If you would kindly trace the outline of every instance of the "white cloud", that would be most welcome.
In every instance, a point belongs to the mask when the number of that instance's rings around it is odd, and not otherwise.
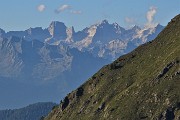
[[[77,11],[74,10],[70,11],[72,14],[82,14],[82,11]]]
[[[37,9],[39,12],[43,12],[45,10],[46,6],[42,4],[38,6]]]
[[[149,9],[149,10],[146,15],[147,22],[146,25],[148,27],[152,27],[156,24],[154,22],[153,24],[155,14],[157,13],[157,7],[151,6]]]
[[[56,13],[60,13],[66,10],[71,9],[71,6],[65,4],[65,5],[60,6],[60,7],[55,10]]]
[[[131,24],[135,23],[135,19],[128,17],[126,17],[125,20],[126,23]]]

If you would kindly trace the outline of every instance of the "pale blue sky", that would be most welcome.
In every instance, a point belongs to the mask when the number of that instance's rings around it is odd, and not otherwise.
[[[147,13],[151,8],[155,8],[155,13],[153,14],[154,18],[152,22],[159,23],[165,26],[171,18],[180,13],[180,0],[0,0],[0,28],[1,28],[7,31],[12,30],[24,30],[30,27],[35,27],[40,26],[44,28],[48,27],[51,21],[60,21],[65,23],[69,27],[74,26],[76,31],[80,30],[88,26],[104,19],[107,19],[110,23],[117,22],[121,26],[126,28],[136,24],[143,26],[147,21],[146,17]],[[36,8],[41,4],[41,12]]]

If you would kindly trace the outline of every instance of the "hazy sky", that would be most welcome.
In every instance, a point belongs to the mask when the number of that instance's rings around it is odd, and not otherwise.
[[[0,28],[1,28],[7,31],[12,30],[24,30],[30,27],[35,27],[40,26],[44,28],[48,27],[51,21],[60,21],[65,23],[69,27],[74,26],[76,31],[83,29],[85,27],[100,21],[106,19],[111,23],[116,22],[121,26],[126,28],[131,26],[135,24],[142,26],[149,23],[149,24],[154,23],[159,23],[165,26],[171,18],[180,13],[180,0],[0,0]]]

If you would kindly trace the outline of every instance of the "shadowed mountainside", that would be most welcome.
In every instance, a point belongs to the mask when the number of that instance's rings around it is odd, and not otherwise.
[[[0,119],[3,120],[41,120],[39,119],[43,116],[46,116],[48,113],[49,112],[51,111],[53,107],[57,105],[58,104],[47,102],[43,102],[45,103],[40,103],[32,104],[26,107],[18,109],[16,109],[10,110],[12,109],[6,110],[0,110]]]

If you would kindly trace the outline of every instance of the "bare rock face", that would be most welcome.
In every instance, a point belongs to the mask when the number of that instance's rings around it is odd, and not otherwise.
[[[81,87],[79,87],[76,92],[76,97],[79,97],[83,95],[83,93],[84,89]]]
[[[29,42],[22,39],[15,37],[11,37],[13,38],[5,39],[1,38],[1,48],[0,53],[1,51],[0,63],[0,67],[5,69],[1,69],[1,76],[5,77],[9,77],[28,76],[32,78],[37,79],[37,78],[46,80],[55,78],[56,77],[61,73],[64,71],[68,70],[71,68],[72,56],[71,56],[67,54],[67,50],[62,46],[58,46],[46,45],[43,43],[36,40],[30,41]]]
[[[49,31],[52,36],[53,37],[57,38],[61,38],[62,36],[62,39],[66,38],[66,30],[67,28],[64,23],[56,21],[53,21],[50,25],[48,29]]]
[[[6,32],[2,29],[0,29],[0,37],[4,35],[5,33]]]
[[[62,111],[68,106],[70,101],[69,101],[68,97],[65,97],[62,103],[61,102],[61,107]]]
[[[170,107],[167,109],[162,113],[161,114],[158,119],[159,120],[179,120],[180,118],[180,113],[179,115],[180,111],[180,103],[178,103],[174,106]]]
[[[24,64],[23,66],[23,62],[21,58],[22,50],[21,45],[22,41],[21,40],[14,37],[13,37],[9,39],[5,39],[1,38],[0,41],[0,50],[1,48],[0,52],[1,56],[0,57],[0,64],[1,68],[0,71],[0,76],[9,77],[15,77],[19,75],[20,75],[21,71],[22,71]],[[11,40],[14,39],[13,41]]]

